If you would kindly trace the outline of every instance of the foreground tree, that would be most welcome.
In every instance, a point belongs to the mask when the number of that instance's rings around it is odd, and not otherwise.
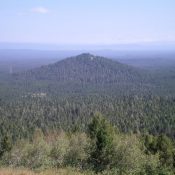
[[[169,138],[165,135],[160,135],[157,140],[157,148],[159,152],[160,156],[160,158],[162,165],[168,166],[172,167],[173,165],[173,159],[174,149],[173,144],[170,138]]]
[[[9,152],[11,150],[12,146],[12,144],[10,138],[8,136],[4,136],[0,143],[0,158],[3,156],[5,152]]]
[[[160,156],[160,161],[163,166],[173,167],[174,163],[174,157],[173,159],[174,153],[174,148],[173,141],[165,135],[163,134],[158,136],[146,135],[145,138],[145,142],[144,142],[146,149],[146,153],[149,154],[157,154],[157,152]]]
[[[102,171],[105,169],[110,168],[112,164],[113,154],[115,150],[114,147],[114,129],[111,125],[101,114],[98,113],[97,112],[89,125],[88,129],[88,133],[93,143],[93,148],[90,155],[90,162],[92,163],[93,169],[95,169],[97,171]]]

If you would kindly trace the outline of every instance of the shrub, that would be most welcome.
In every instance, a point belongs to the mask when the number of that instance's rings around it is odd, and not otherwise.
[[[66,157],[66,165],[74,166],[80,168],[84,167],[86,164],[89,157],[90,141],[90,140],[85,133],[78,133],[70,136],[70,139],[69,150]]]
[[[61,132],[54,142],[52,146],[52,150],[51,151],[50,156],[52,160],[52,166],[57,167],[62,167],[64,165],[66,154],[68,153],[70,142],[69,138],[68,138],[64,132]]]
[[[49,157],[50,149],[49,145],[43,140],[41,140],[37,142],[21,142],[15,145],[13,149],[9,153],[4,156],[4,163],[12,167],[24,167],[32,169],[41,169],[49,167],[51,161]]]
[[[158,155],[146,155],[144,152],[144,148],[140,140],[137,136],[133,135],[118,135],[115,140],[115,146],[114,157],[115,157],[113,161],[114,161],[113,168],[117,169],[120,175],[121,174],[136,174],[146,170],[144,169],[153,169],[153,170],[157,168],[159,164],[159,159]]]
[[[0,142],[0,158],[7,152],[9,152],[12,148],[12,144],[10,138],[8,136],[4,136],[2,140]]]

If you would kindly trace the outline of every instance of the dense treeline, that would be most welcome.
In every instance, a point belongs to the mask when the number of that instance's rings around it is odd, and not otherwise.
[[[153,97],[154,96],[140,97],[137,96],[133,97],[125,97],[121,98],[106,96],[97,96],[92,96],[80,97],[73,97],[49,99],[45,97],[30,97],[24,98],[23,100],[9,103],[1,101],[0,104],[0,135],[3,135],[5,133],[11,134],[14,141],[16,138],[27,137],[31,137],[31,136],[36,128],[40,128],[45,133],[49,132],[49,130],[54,130],[63,129],[69,131],[76,129],[85,130],[89,121],[95,112],[98,111],[102,113],[114,124],[118,127],[120,131],[127,133],[129,132],[140,133],[138,132],[145,133],[147,132],[155,135],[163,133],[173,138],[175,137],[174,132],[175,134],[175,101],[173,98]]]
[[[165,174],[173,175],[175,166],[175,146],[173,141],[165,135],[153,136],[148,134],[144,135],[138,134],[122,134],[97,112],[89,124],[85,132],[79,132],[77,131],[73,133],[61,131],[57,132],[51,132],[44,135],[41,130],[36,130],[31,140],[26,139],[17,141],[12,147],[9,137],[5,137],[1,142],[0,157],[2,166],[23,167],[35,170],[41,170],[51,168],[63,168],[70,167],[79,169],[79,171],[90,172],[86,174],[100,173],[111,175],[115,174],[124,175],[167,175]]]

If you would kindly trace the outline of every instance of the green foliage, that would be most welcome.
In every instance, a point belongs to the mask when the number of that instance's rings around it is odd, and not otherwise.
[[[12,147],[12,143],[10,139],[7,135],[5,135],[0,142],[0,159],[4,154],[5,153],[10,151]]]
[[[174,146],[171,140],[171,138],[170,140],[167,136],[163,135],[160,135],[157,140],[157,151],[158,151],[160,155],[161,161],[162,164],[168,166],[173,166],[173,163],[174,159],[173,161]]]
[[[126,136],[128,137],[122,136],[116,145],[115,156],[115,167],[117,167],[121,173],[126,173],[126,174],[130,172],[140,172],[142,167],[143,167],[145,159],[144,154],[142,153],[140,144],[138,139],[134,136]]]
[[[51,163],[50,156],[49,158],[50,149],[49,145],[42,139],[35,142],[20,142],[16,144],[10,152],[3,157],[3,164],[14,167],[24,167],[32,169],[43,169],[49,167]]]
[[[49,157],[50,149],[49,145],[46,144],[45,141],[41,140],[40,142],[35,142],[34,144],[30,145],[29,144],[27,148],[26,146],[26,151],[27,153],[25,159],[25,166],[28,167],[33,168],[31,169],[46,168],[50,165],[50,159]]]
[[[113,168],[115,168],[118,172],[120,174],[138,174],[141,172],[149,170],[149,172],[154,171],[159,165],[159,156],[157,155],[148,155],[144,154],[144,147],[140,140],[138,136],[134,135],[125,135],[121,134],[116,136],[115,143],[114,159]]]
[[[54,140],[50,154],[52,161],[53,159],[52,163],[53,167],[60,167],[64,166],[65,162],[66,156],[69,150],[70,141],[67,135],[63,132],[61,132],[55,140]]]
[[[83,169],[81,168],[86,167],[87,161],[90,155],[90,140],[87,136],[86,134],[82,133],[75,133],[77,134],[72,134],[69,139],[69,148],[67,153],[66,158],[65,164],[70,166],[77,167],[80,169]]]
[[[160,156],[160,161],[162,165],[162,166],[166,166],[173,167],[174,163],[174,144],[172,140],[165,135],[161,135],[157,137],[151,136],[152,135],[147,135],[146,134],[145,139],[146,153],[148,154],[152,153],[153,154],[157,154],[157,152]]]
[[[107,168],[110,168],[111,164],[111,159],[113,159],[114,145],[114,130],[113,128],[107,120],[100,115],[102,114],[97,113],[94,117],[92,121],[89,125],[88,130],[89,135],[92,140],[93,144],[92,153],[91,151],[90,159],[94,169],[98,171],[101,171]]]
[[[161,154],[148,152],[145,149],[142,139],[140,136],[132,134],[116,134],[112,126],[99,114],[94,117],[92,121],[89,125],[89,131],[87,136],[85,133],[81,133],[67,134],[62,131],[58,133],[51,133],[44,136],[40,130],[37,130],[34,134],[32,141],[24,140],[19,141],[15,143],[15,144],[9,152],[5,152],[1,160],[1,164],[4,166],[8,166],[16,168],[19,167],[23,167],[35,170],[40,170],[54,168],[64,168],[71,167],[82,171],[83,172],[94,170],[100,174],[109,175],[113,175],[117,174],[122,175],[173,175],[174,169],[166,164],[162,167],[162,159]],[[161,149],[164,150],[163,148],[161,145]],[[90,137],[89,139],[88,134]]]

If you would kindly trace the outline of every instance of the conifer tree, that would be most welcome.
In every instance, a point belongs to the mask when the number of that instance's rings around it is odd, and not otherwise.
[[[97,171],[101,171],[107,168],[110,168],[112,161],[114,150],[114,146],[113,142],[114,138],[114,130],[112,126],[110,124],[101,114],[97,113],[92,120],[92,121],[89,125],[88,129],[90,138],[92,139],[93,145],[93,149],[90,156],[90,159],[94,169]]]

